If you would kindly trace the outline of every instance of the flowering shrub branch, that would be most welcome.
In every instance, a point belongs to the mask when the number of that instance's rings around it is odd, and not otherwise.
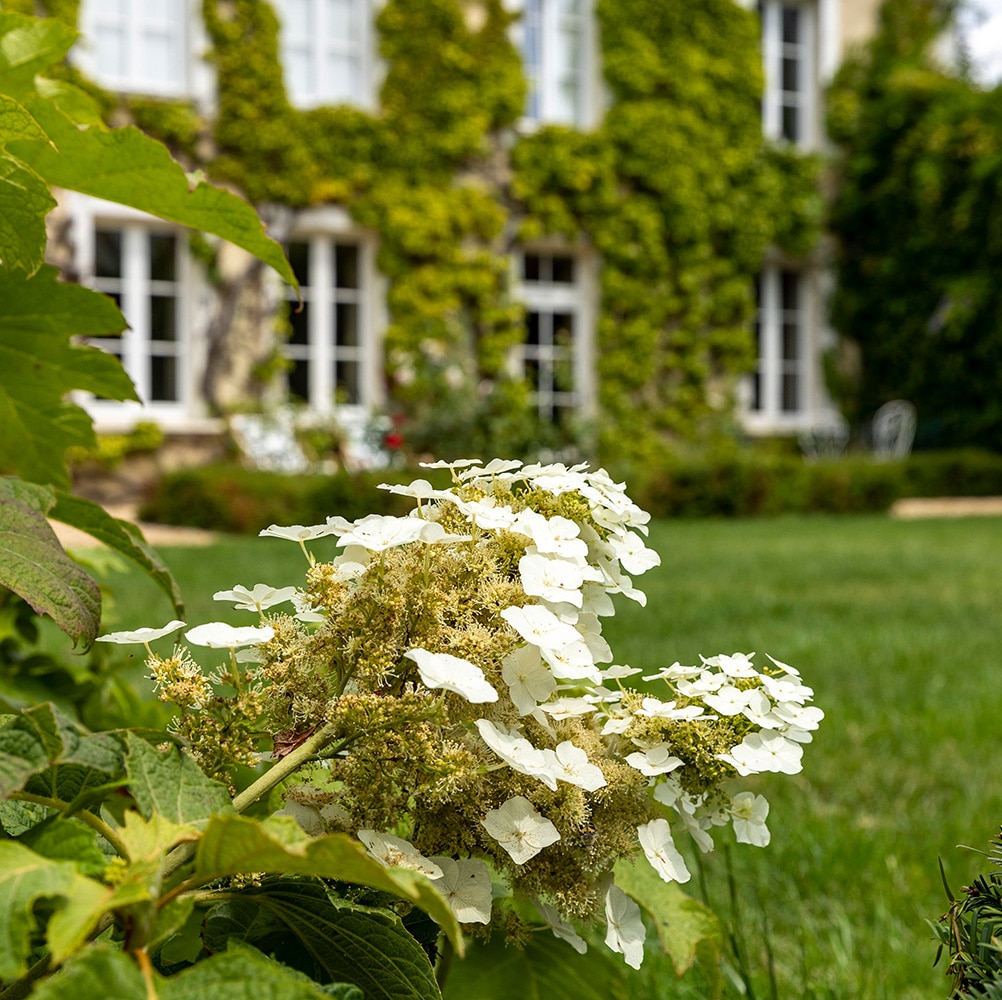
[[[644,927],[638,902],[612,880],[615,863],[642,853],[662,881],[684,884],[691,876],[674,838],[689,835],[703,852],[713,849],[712,829],[731,824],[738,841],[764,847],[769,841],[766,799],[741,787],[741,779],[762,772],[798,773],[805,745],[823,717],[795,669],[774,659],[761,669],[746,654],[721,655],[643,675],[643,691],[623,684],[640,670],[617,664],[601,629],[617,595],[646,604],[632,578],[659,564],[659,556],[645,545],[648,517],[604,471],[496,460],[447,462],[454,484],[437,490],[424,480],[387,488],[414,498],[410,517],[328,518],[324,525],[267,528],[260,534],[297,542],[308,558],[304,587],[238,586],[214,596],[258,615],[258,625],[239,628],[213,623],[190,629],[168,658],[148,658],[161,697],[179,706],[174,732],[207,773],[229,783],[234,766],[273,757],[272,767],[232,803],[240,811],[282,784],[288,811],[311,836],[347,835],[362,842],[371,857],[392,870],[414,870],[431,879],[465,928],[499,928],[518,941],[528,933],[525,900],[556,936],[582,952],[586,944],[574,926],[605,922],[605,944],[636,969],[643,959]],[[229,659],[205,675],[187,646],[227,649]],[[307,543],[333,535],[343,552],[331,562],[317,561]],[[133,641],[149,641],[152,630],[139,630]],[[121,642],[131,634],[100,637]]]

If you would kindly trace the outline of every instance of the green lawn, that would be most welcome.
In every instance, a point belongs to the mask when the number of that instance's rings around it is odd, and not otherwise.
[[[739,922],[757,997],[925,1000],[949,995],[942,965],[932,968],[936,947],[927,923],[947,906],[936,859],[942,857],[955,890],[984,868],[984,858],[957,845],[982,849],[1002,821],[1001,696],[1002,519],[903,521],[863,517],[658,523],[650,534],[664,564],[640,581],[650,600],[645,610],[626,602],[605,630],[618,661],[650,668],[724,651],[766,652],[799,668],[828,717],[806,754],[803,774],[760,778],[757,785],[771,801],[772,844],[765,850],[739,845],[704,859],[705,889],[720,912],[728,918],[727,857],[738,885]],[[226,540],[209,549],[165,549],[164,554],[189,598],[189,623],[220,617],[249,624],[251,617],[210,599],[213,590],[262,581],[278,585],[298,582],[306,562],[294,544],[272,539]],[[117,586],[118,604],[109,628],[163,624],[171,610],[147,582],[128,576],[128,587]],[[684,980],[678,987],[665,965],[648,960],[637,1000],[700,995]],[[774,965],[775,993],[770,985],[769,963]]]

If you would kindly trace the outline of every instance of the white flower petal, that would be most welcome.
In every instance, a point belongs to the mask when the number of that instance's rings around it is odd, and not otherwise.
[[[436,881],[436,889],[442,893],[459,923],[489,923],[492,909],[492,889],[490,871],[481,859],[455,859],[435,856],[429,860],[441,869],[442,877]]]
[[[148,643],[186,626],[184,622],[179,620],[172,620],[162,627],[158,628],[144,627],[136,630],[115,632],[96,637],[96,641],[102,641],[120,644]]]
[[[370,855],[387,867],[398,867],[417,871],[432,879],[441,879],[443,870],[431,860],[421,855],[411,843],[401,838],[372,830],[358,830],[358,836]]]
[[[639,969],[643,961],[646,932],[638,905],[617,886],[611,885],[606,895],[605,910],[607,925],[605,943],[612,951],[623,954],[627,964],[635,969]]]
[[[528,799],[522,796],[515,796],[504,803],[499,809],[491,810],[481,822],[485,829],[505,850],[516,864],[524,864],[547,846],[561,839],[560,833],[549,819],[542,816]]]
[[[637,828],[640,844],[647,858],[655,870],[664,881],[684,883],[689,881],[691,876],[681,855],[675,847],[668,821],[663,818],[658,818]]]
[[[493,702],[498,700],[498,694],[494,687],[487,681],[481,668],[464,659],[445,653],[432,653],[419,647],[408,651],[403,655],[416,663],[423,683],[429,688],[441,688],[458,694],[471,703]]]
[[[185,633],[185,639],[190,643],[211,648],[224,648],[235,649],[268,641],[274,637],[274,630],[270,626],[258,627],[243,626],[235,627],[223,622],[211,622],[197,626]]]

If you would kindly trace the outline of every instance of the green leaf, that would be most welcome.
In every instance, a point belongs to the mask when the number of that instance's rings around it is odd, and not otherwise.
[[[20,838],[20,842],[40,856],[52,860],[72,861],[82,875],[99,876],[107,867],[108,859],[98,845],[95,832],[77,819],[64,819],[58,816],[51,816],[26,831]]]
[[[657,874],[652,867],[644,862],[633,864],[628,861],[621,861],[614,867],[616,884],[642,908],[654,921],[660,941],[671,960],[679,977],[688,970],[698,958],[701,966],[710,974],[718,967],[723,939],[723,932],[718,918],[707,906],[686,894],[677,883],[666,883]]]
[[[0,263],[5,269],[30,275],[35,273],[43,263],[46,243],[45,216],[56,204],[47,184],[29,166],[12,156],[0,152]]]
[[[109,733],[81,734],[70,720],[49,703],[26,709],[18,715],[4,718],[0,727],[0,795],[6,796],[21,789],[81,806],[82,800],[93,795],[102,798],[117,786],[123,774],[122,747],[115,735]]]
[[[19,102],[8,96],[0,94],[0,147],[4,146],[8,141],[19,139],[26,139],[48,141],[45,133],[31,115]]]
[[[227,788],[219,782],[208,778],[191,758],[176,747],[171,747],[161,753],[144,741],[130,734],[126,734],[127,753],[125,762],[130,790],[143,816],[148,819],[156,812],[174,823],[200,827],[214,814],[233,809]]]
[[[147,991],[147,985],[137,965],[124,953],[105,944],[96,944],[72,959],[59,971],[38,983],[31,992],[32,1000],[65,1000],[69,996],[75,1000],[155,1000],[160,996],[159,991]]]
[[[228,1000],[329,1000],[330,996],[317,985],[250,948],[237,948],[201,962],[196,966],[166,979],[151,971],[148,980],[128,955],[105,944],[97,944],[73,959],[55,974],[36,985],[31,995],[33,1000],[114,1000],[219,1000],[224,997]]]
[[[399,868],[387,868],[370,856],[359,842],[345,835],[335,834],[302,840],[291,845],[281,842],[276,823],[269,829],[259,821],[235,814],[214,817],[207,825],[196,854],[196,872],[204,877],[217,877],[253,872],[306,875],[358,884],[383,891],[417,904],[436,920],[462,955],[464,947],[460,928],[450,908],[429,879],[416,872]]]
[[[580,955],[567,943],[558,939],[547,930],[533,934],[524,950],[507,945],[502,934],[495,934],[487,943],[476,941],[465,959],[452,963],[446,983],[445,1000],[464,1000],[475,997],[479,1000],[617,1000],[627,995],[627,973],[624,966],[604,949],[592,948],[584,955]]]
[[[82,125],[98,124],[102,122],[100,109],[92,97],[83,90],[64,81],[37,77],[34,82],[38,93],[50,100],[65,114],[75,122]]]
[[[50,616],[60,628],[76,642],[80,641],[89,648],[97,634],[100,618],[100,593],[97,585],[89,575],[67,556],[46,518],[35,509],[15,499],[4,498],[0,494],[0,583],[26,600],[37,613]]]
[[[116,357],[92,347],[71,343],[72,336],[94,337],[115,335],[125,328],[125,321],[115,304],[107,297],[79,286],[57,282],[57,269],[46,266],[27,281],[0,269],[0,425],[5,429],[0,439],[0,470],[16,472],[31,480],[69,486],[63,454],[68,446],[93,444],[94,437],[90,417],[79,407],[64,398],[71,390],[82,389],[110,399],[138,399],[133,386]]]
[[[6,91],[16,96],[31,87],[35,75],[64,58],[78,37],[76,32],[55,18],[38,19],[18,14],[0,12],[0,77]]]
[[[25,973],[27,958],[31,951],[31,938],[38,928],[33,910],[36,903],[43,899],[56,900],[56,907],[46,927],[46,938],[52,951],[53,961],[58,963],[82,945],[112,898],[112,891],[80,874],[71,862],[48,860],[16,842],[0,841],[0,979],[14,978]]]
[[[168,568],[156,551],[147,544],[139,528],[129,522],[112,517],[100,505],[60,490],[56,492],[57,502],[48,514],[51,518],[84,531],[139,565],[147,575],[171,599],[177,616],[184,616],[184,603],[179,586]]]
[[[172,222],[218,236],[250,252],[272,268],[292,286],[299,287],[281,246],[266,235],[262,221],[251,206],[231,193],[203,182],[192,188],[182,166],[172,159],[166,147],[132,126],[110,129],[98,124],[81,128],[41,95],[27,95],[22,101],[55,146],[37,141],[11,142],[9,151],[29,164],[50,186],[65,188],[135,208]]]
[[[278,880],[246,892],[239,900],[231,900],[213,907],[206,919],[204,939],[208,949],[214,951],[235,938],[282,955],[319,981],[348,981],[361,988],[367,1000],[441,1000],[429,958],[394,913],[330,898],[321,883]]]

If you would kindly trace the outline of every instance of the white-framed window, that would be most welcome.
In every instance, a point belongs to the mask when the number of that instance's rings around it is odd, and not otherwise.
[[[808,282],[802,271],[776,266],[766,266],[756,282],[756,307],[755,334],[757,365],[751,378],[748,405],[749,413],[776,424],[796,424],[810,407],[809,392],[809,347],[808,342],[809,296]]]
[[[289,97],[294,104],[301,107],[345,103],[365,107],[372,107],[373,43],[372,0],[274,0],[281,22],[281,54]]]
[[[287,289],[290,333],[281,350],[292,365],[286,376],[289,396],[321,412],[329,412],[336,407],[347,406],[370,410],[377,402],[376,352],[370,315],[367,275],[371,273],[371,248],[367,242],[349,236],[308,235],[291,237],[286,246],[290,262],[300,282],[303,304],[299,310],[292,288]]]
[[[771,139],[782,139],[806,148],[816,147],[819,139],[818,110],[820,92],[817,51],[817,9],[814,3],[803,0],[762,0],[758,6],[762,27],[762,45],[765,79],[762,112],[764,134]]]
[[[189,331],[185,321],[189,296],[187,270],[189,265],[185,233],[170,228],[114,218],[95,218],[87,233],[83,265],[87,285],[114,299],[130,326],[119,338],[90,338],[87,342],[120,358],[143,403],[153,414],[184,410],[190,401]],[[110,405],[121,408],[122,404],[107,404],[95,399],[97,406]]]
[[[590,361],[587,331],[588,317],[583,289],[583,262],[579,256],[561,251],[538,251],[529,249],[516,258],[520,271],[516,291],[526,308],[526,338],[517,351],[516,370],[531,385],[533,402],[540,418],[548,422],[564,425],[587,406]]]
[[[84,0],[81,13],[82,42],[76,53],[77,60],[83,69],[99,83],[113,90],[160,96],[188,96],[192,89],[191,77],[192,73],[191,59],[193,26],[188,0]]]
[[[533,124],[562,124],[582,127],[590,124],[593,112],[591,99],[593,67],[591,55],[593,42],[591,0],[524,0],[521,17],[521,46],[528,89],[524,119]]]

